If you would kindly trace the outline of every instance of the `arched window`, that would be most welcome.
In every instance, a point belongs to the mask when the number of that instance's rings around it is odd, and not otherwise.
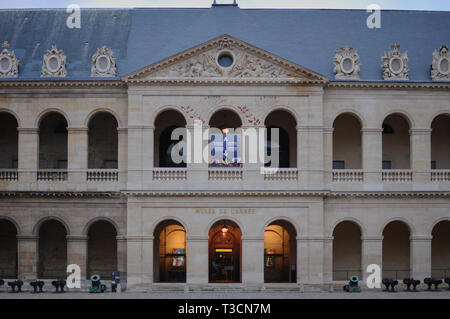
[[[242,135],[241,128],[242,123],[238,115],[232,111],[228,110],[220,110],[212,116],[209,123],[210,129],[210,166],[219,167],[240,167],[242,162],[241,139]]]
[[[18,132],[17,130],[18,124],[14,116],[6,112],[0,112],[0,169],[14,169],[18,168]]]
[[[431,135],[431,169],[450,169],[450,115],[446,114],[443,114],[436,117],[433,121],[431,125],[432,130]]]
[[[93,169],[118,169],[118,133],[117,129],[118,125],[115,117],[108,113],[104,112],[100,112],[90,119],[88,127],[89,127],[88,136],[88,168]]]
[[[67,245],[66,236],[67,234],[66,229],[61,222],[52,219],[44,222],[39,228],[38,257],[38,278],[45,279],[66,278],[67,274],[66,270],[67,266]]]
[[[39,169],[67,169],[67,139],[68,135],[67,130],[67,121],[60,113],[52,112],[44,116],[44,118],[40,121],[39,130]]]
[[[333,130],[333,169],[362,169],[362,158],[361,135],[361,125],[359,119],[351,114],[346,113],[338,116],[333,123],[334,132]]]
[[[88,280],[92,274],[98,274],[103,279],[111,279],[112,275],[112,271],[118,271],[117,262],[117,238],[116,240],[117,233],[115,227],[109,221],[103,220],[99,220],[90,225],[88,232],[88,253],[87,276]]]
[[[186,167],[186,162],[184,146],[185,141],[184,137],[186,133],[186,122],[183,116],[178,111],[172,110],[168,110],[159,114],[155,121],[154,146],[154,163],[155,167]],[[176,135],[174,140],[172,139],[172,135]]]
[[[289,112],[282,110],[277,110],[272,112],[266,117],[265,124],[267,131],[266,140],[267,154],[269,157],[266,161],[265,166],[284,168],[293,168],[297,167],[297,133],[296,128],[297,124],[295,119]],[[277,165],[269,159],[274,159],[278,151],[278,160],[279,164]],[[277,132],[273,130],[278,130],[278,138],[272,134]]]
[[[17,237],[17,229],[13,223],[6,219],[0,219],[0,279],[11,278],[17,278],[18,273],[17,270],[18,265],[17,244],[18,246],[16,235]]]
[[[382,276],[395,279],[402,279],[410,276],[410,231],[408,227],[404,222],[398,221],[393,221],[386,226],[383,231],[382,260]]]
[[[154,235],[155,239],[154,244],[154,282],[186,282],[186,232],[183,226],[175,220],[167,220],[162,222],[156,227]]]
[[[297,263],[296,244],[296,233],[294,227],[288,222],[282,220],[276,221],[267,226],[264,233],[264,281],[268,283],[271,282],[296,282],[296,267]]]
[[[450,277],[450,220],[442,221],[435,225],[432,231],[432,240],[431,247],[432,251],[431,258],[431,265],[432,277],[439,278]]]
[[[382,169],[410,169],[410,136],[409,132],[410,128],[408,121],[400,114],[392,114],[385,118],[383,123],[382,146]]]
[[[351,221],[343,221],[336,226],[333,232],[333,280],[338,281],[349,280],[351,276],[355,275],[362,279],[361,264],[361,231],[358,225]]]

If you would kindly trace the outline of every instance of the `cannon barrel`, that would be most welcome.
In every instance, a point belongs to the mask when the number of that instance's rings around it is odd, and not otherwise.
[[[448,289],[446,290],[450,290],[450,277],[445,277],[444,282],[449,285]]]
[[[417,292],[416,288],[419,283],[420,285],[420,280],[416,280],[413,278],[405,278],[404,277],[403,282],[407,287],[407,291]],[[413,288],[413,290],[411,290],[411,285]]]
[[[33,293],[42,293],[43,291],[42,289],[44,285],[44,282],[42,281],[36,280],[32,282],[30,282],[30,284],[33,288]],[[39,288],[39,292],[38,290]]]
[[[66,280],[62,279],[58,279],[51,282],[51,283],[55,288],[55,293],[64,293],[64,287],[66,284]]]
[[[90,277],[91,281],[91,287],[89,287],[89,292],[92,293],[102,293],[106,290],[106,286],[105,285],[101,283],[100,276],[97,274],[95,274]]]
[[[394,292],[395,292],[395,286],[398,285],[398,281],[391,278],[383,278],[382,280],[382,284],[386,286],[386,287],[385,291]],[[391,287],[391,290],[389,290],[389,287]]]
[[[12,290],[13,293],[18,293],[22,292],[21,289],[21,288],[23,285],[23,281],[19,280],[16,280],[8,282],[8,286],[10,286]],[[17,292],[15,289],[17,286]]]
[[[440,279],[428,277],[424,279],[424,283],[428,285],[428,287],[427,291],[432,291],[431,286],[434,285],[434,291],[438,291],[438,287],[441,283],[442,285],[442,280]]]
[[[351,276],[349,282],[349,284],[344,286],[343,289],[348,292],[360,292],[361,290],[358,284],[359,280],[358,276]]]
[[[4,284],[4,280],[0,279],[0,286],[3,286]]]

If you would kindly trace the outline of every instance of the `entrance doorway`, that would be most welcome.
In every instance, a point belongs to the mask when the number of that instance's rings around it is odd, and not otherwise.
[[[234,222],[227,220],[223,220],[215,223],[211,228],[209,234],[209,281],[213,283],[226,283],[241,282],[241,232],[238,226]]]

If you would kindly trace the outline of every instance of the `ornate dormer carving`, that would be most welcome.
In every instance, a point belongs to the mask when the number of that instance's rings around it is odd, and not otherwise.
[[[51,50],[47,50],[46,54],[43,57],[43,63],[42,68],[41,77],[64,77],[67,75],[66,66],[66,57],[63,50],[59,50],[53,45]]]
[[[97,49],[96,53],[92,57],[91,77],[116,77],[116,64],[113,52],[111,48],[104,46]]]
[[[15,55],[13,51],[9,51],[10,46],[8,42],[4,41],[2,45],[2,51],[0,55],[0,77],[6,77],[4,78],[13,77],[17,77],[18,75],[18,64],[19,62]]]
[[[400,53],[399,50],[401,45],[395,44],[391,45],[391,49],[389,52],[385,52],[383,57],[381,59],[383,64],[381,65],[384,79],[387,80],[409,80],[408,56],[408,52]]]
[[[334,70],[335,78],[338,79],[359,80],[359,75],[360,67],[359,56],[358,51],[350,47],[346,46],[341,48],[337,50],[334,59]]]
[[[448,48],[446,45],[442,45],[439,50],[439,53],[436,49],[433,53],[433,59],[431,69],[431,76],[433,81],[450,81],[450,53]]]

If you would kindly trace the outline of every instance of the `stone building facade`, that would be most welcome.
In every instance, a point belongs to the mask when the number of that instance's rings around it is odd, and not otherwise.
[[[419,24],[420,36],[432,32],[435,42],[419,44],[411,33],[397,38],[407,43],[408,53],[392,43],[380,49],[381,40],[359,54],[345,45],[363,46],[368,44],[341,35],[339,46],[329,51],[312,42],[302,44],[327,53],[290,59],[283,35],[285,19],[320,16],[323,21],[365,12],[282,10],[241,10],[234,6],[215,6],[210,9],[186,10],[141,10],[82,11],[89,23],[105,22],[90,39],[75,33],[91,34],[90,23],[84,31],[66,29],[55,33],[45,49],[43,35],[30,34],[30,29],[41,21],[64,22],[65,12],[4,11],[4,49],[0,58],[0,278],[47,279],[65,276],[68,264],[79,264],[84,279],[97,272],[107,279],[112,270],[119,270],[128,290],[188,289],[194,290],[231,288],[250,290],[278,288],[300,290],[329,289],[355,274],[365,279],[368,264],[379,264],[385,278],[450,276],[450,60],[445,44],[449,44],[449,13],[396,12],[387,14],[387,18],[414,19],[408,15],[422,15],[424,21],[438,21],[431,31]],[[213,128],[241,131],[239,154],[232,162],[212,163],[208,132],[203,143],[181,153],[194,158],[206,147],[206,160],[177,164],[168,157],[175,147],[169,136],[176,127],[194,136],[199,128],[206,132]],[[176,44],[167,51],[154,48],[168,46],[162,37],[158,43],[149,43],[142,32],[154,19],[176,19],[198,14],[194,29],[215,20],[216,30],[204,33],[205,41],[190,38],[188,30],[169,37],[159,23],[157,33]],[[280,166],[274,173],[264,169],[264,162],[252,163],[245,152],[244,131],[278,127],[281,139],[278,144],[269,139],[261,144],[280,151]],[[258,15],[276,19],[265,46],[249,21],[260,21]],[[16,29],[10,17],[29,19],[31,24]],[[417,49],[433,49],[414,59]],[[153,60],[143,59],[148,48],[154,55]],[[323,68],[312,69],[315,57]],[[64,39],[72,36],[75,43],[67,44]],[[370,61],[372,50],[377,54],[376,61]],[[283,45],[278,51],[270,42]],[[229,28],[226,20],[239,24]],[[258,45],[251,42],[253,32]]]

